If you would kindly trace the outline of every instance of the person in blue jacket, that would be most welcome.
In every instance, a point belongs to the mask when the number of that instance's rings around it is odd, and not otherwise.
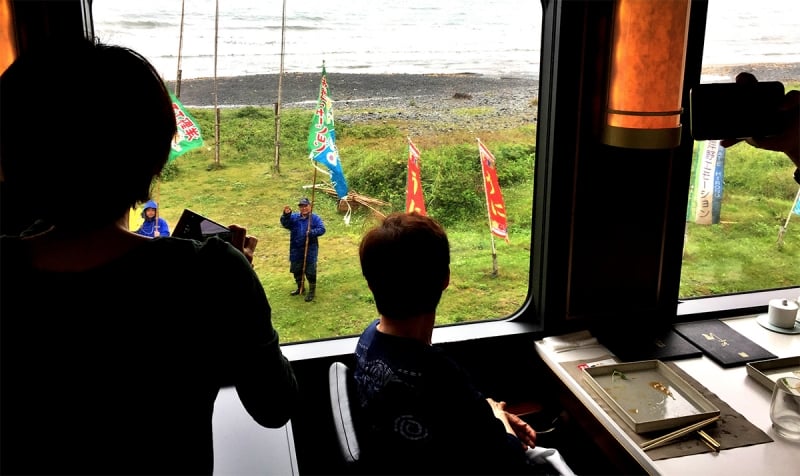
[[[323,220],[317,215],[312,213],[312,208],[310,202],[307,198],[301,198],[298,203],[299,211],[293,213],[290,206],[286,205],[280,218],[281,225],[290,231],[290,247],[289,251],[290,271],[294,276],[297,288],[289,294],[295,296],[305,293],[303,273],[308,280],[308,291],[305,298],[306,302],[314,301],[317,277],[318,237],[322,236],[326,231]]]
[[[142,212],[142,217],[144,221],[136,231],[137,234],[153,238],[161,236],[166,237],[170,236],[169,226],[166,220],[158,216],[158,204],[154,200],[150,200],[144,204],[144,208]]]

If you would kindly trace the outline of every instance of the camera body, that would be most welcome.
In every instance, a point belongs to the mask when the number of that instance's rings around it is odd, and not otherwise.
[[[213,236],[216,236],[230,243],[232,240],[232,234],[230,229],[199,214],[185,208],[177,224],[174,228],[172,236],[193,239],[200,241],[204,241]]]
[[[784,85],[776,80],[753,83],[718,83],[700,84],[690,89],[690,131],[694,140],[742,139],[749,137],[763,137],[777,134],[780,130],[780,121],[779,108],[784,96]]]

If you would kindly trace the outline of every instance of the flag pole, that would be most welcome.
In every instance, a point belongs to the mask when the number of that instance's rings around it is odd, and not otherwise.
[[[218,43],[219,0],[216,0],[215,21],[214,57],[214,79],[213,83],[215,116],[215,166],[219,169],[220,161],[220,111],[218,101],[217,76]]]
[[[783,244],[783,238],[787,229],[792,213],[794,213],[795,208],[800,197],[800,187],[796,194],[788,215],[784,223],[781,227],[779,231],[777,243],[780,248]]]
[[[407,171],[406,195],[406,201],[405,212],[409,214],[412,210],[409,209],[409,189],[410,185],[408,182],[408,176],[409,172]],[[410,149],[412,142],[410,136],[407,136],[407,145],[409,149],[408,153],[410,157],[410,154],[411,153]],[[411,159],[407,159],[407,168],[409,167],[408,162]]]
[[[277,101],[275,104],[275,149],[274,162],[273,166],[276,173],[280,174],[280,122],[281,108],[282,86],[284,71],[285,37],[286,11],[286,0],[283,0],[282,19],[281,38],[280,67],[278,81]]]
[[[159,206],[157,206],[155,210],[154,221],[154,236],[158,232],[159,216],[160,215],[159,210]],[[156,189],[155,200],[157,204],[160,203],[160,179],[156,178]]]
[[[483,186],[485,194],[485,198],[487,209],[487,218],[490,232],[491,244],[493,266],[492,269],[492,276],[495,277],[498,275],[498,270],[497,255],[494,237],[491,227],[491,212],[489,206],[488,192],[486,186],[486,178],[483,174],[483,166],[481,163],[481,170]],[[478,142],[479,148],[481,143],[480,139],[476,138]],[[480,157],[480,151],[479,154],[479,160],[481,160]]]
[[[316,182],[317,169],[315,165],[314,169],[312,185],[311,208],[309,214],[306,232],[305,237],[305,242],[303,259],[303,263],[301,275],[301,280],[300,291],[302,295],[304,287],[305,277],[305,273],[307,262],[307,255],[309,246],[309,242],[311,223],[313,214],[314,206]]]
[[[181,62],[182,58],[182,48],[183,40],[184,22],[185,0],[182,0],[181,5],[181,15],[179,35],[179,44],[178,51],[177,68],[175,88],[175,96],[180,99],[180,94],[182,74]]]

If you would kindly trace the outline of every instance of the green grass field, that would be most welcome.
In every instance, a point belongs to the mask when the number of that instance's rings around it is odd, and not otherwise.
[[[362,233],[377,222],[377,214],[365,206],[353,210],[351,223],[347,226],[333,196],[309,189],[315,174],[305,150],[310,111],[284,110],[281,120],[281,157],[278,171],[274,163],[274,118],[271,110],[250,107],[222,110],[219,164],[215,163],[213,110],[191,110],[203,129],[206,145],[181,157],[168,166],[153,192],[160,205],[161,214],[173,227],[184,207],[191,209],[221,223],[243,225],[260,240],[253,263],[272,305],[274,324],[284,343],[358,334],[376,315],[371,295],[360,273],[357,250]],[[493,276],[492,240],[488,227],[474,131],[423,134],[413,138],[422,155],[422,170],[428,213],[446,224],[452,248],[451,284],[441,301],[438,324],[448,324],[488,318],[503,318],[515,312],[526,299],[530,257],[533,163],[535,132],[533,125],[512,125],[506,130],[479,131],[481,140],[495,153],[509,219],[510,243],[495,238],[498,274]],[[793,167],[785,156],[739,145],[727,150],[721,224],[709,226],[688,223],[680,297],[686,298],[800,284],[800,216],[791,218],[782,246],[777,245],[778,232],[788,215],[798,187],[792,179]],[[409,123],[383,121],[379,123],[337,124],[337,140],[345,174],[354,192],[392,203],[379,209],[384,213],[403,209],[405,189],[406,133]],[[314,211],[324,219],[328,232],[320,239],[317,297],[312,304],[288,295],[295,285],[288,268],[288,232],[278,224],[284,204],[296,209],[297,199],[314,194]],[[131,228],[139,227],[139,209],[131,214]],[[409,275],[408,294],[414,296],[414,279]],[[478,115],[486,112],[479,108],[461,113]],[[425,272],[425,263],[419,262],[419,272]],[[328,177],[317,174],[318,184]],[[447,162],[458,157],[459,163]]]

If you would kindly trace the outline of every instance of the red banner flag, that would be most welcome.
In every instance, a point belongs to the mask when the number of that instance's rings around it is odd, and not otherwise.
[[[495,164],[495,158],[482,142],[478,141],[487,206],[491,233],[508,241],[507,221],[506,210],[503,197],[499,185]]]
[[[420,153],[409,137],[408,142],[409,146],[408,161],[407,189],[406,204],[405,209],[406,213],[417,212],[424,216],[426,215],[426,211],[420,173]]]

